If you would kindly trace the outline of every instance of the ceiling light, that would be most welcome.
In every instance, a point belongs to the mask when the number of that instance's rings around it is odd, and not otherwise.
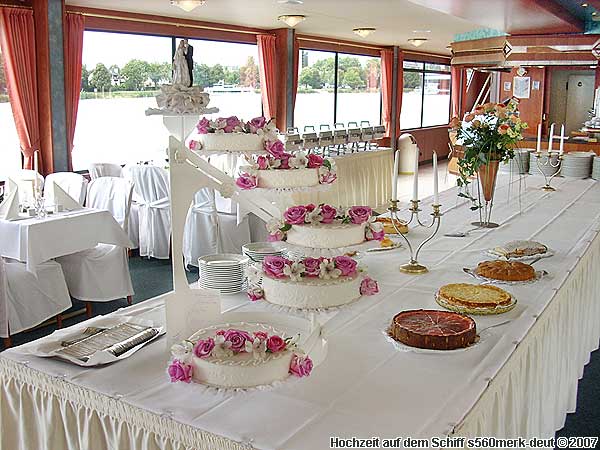
[[[424,33],[431,33],[431,30],[425,29],[423,30],[414,30],[411,32],[419,34]]]
[[[419,47],[428,41],[428,39],[426,38],[420,37],[422,38],[414,38],[408,39],[408,42],[414,46],[417,47]]]
[[[581,6],[584,8],[588,7],[588,3],[584,2],[585,3],[581,3]]]
[[[177,6],[178,7],[187,12],[190,12],[195,9],[195,8],[204,4],[206,0],[170,0],[171,5]]]
[[[365,38],[371,34],[376,31],[376,28],[370,27],[360,27],[358,28],[354,28],[353,31],[356,34],[362,37],[363,38]]]
[[[306,19],[307,18],[303,15],[281,15],[276,19],[283,22],[287,25],[292,28],[296,26],[298,24]]]
[[[282,4],[286,4],[297,5],[303,4],[303,1],[301,0],[278,0],[278,3]]]
[[[592,16],[596,16],[598,14],[597,11],[593,11],[591,14]]]

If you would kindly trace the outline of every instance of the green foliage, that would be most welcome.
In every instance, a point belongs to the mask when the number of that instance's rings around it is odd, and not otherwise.
[[[162,63],[148,63],[148,78],[153,82],[154,86],[158,86],[161,84],[165,84],[171,82],[172,73],[172,69],[171,64],[166,62]]]
[[[403,76],[403,81],[404,89],[414,89],[421,86],[422,82],[422,73],[417,72],[404,71]]]
[[[355,90],[361,88],[366,88],[366,81],[364,77],[365,73],[362,69],[363,68],[351,67],[345,71],[342,79],[341,80],[343,86],[347,86]]]
[[[307,86],[314,89],[319,89],[323,86],[323,82],[321,78],[320,72],[314,67],[307,66],[303,68],[300,73],[298,82],[302,86]]]
[[[7,83],[5,74],[4,69],[4,58],[1,52],[0,54],[0,94],[4,94],[7,90]]]
[[[111,85],[111,75],[109,71],[104,64],[98,63],[92,72],[89,82],[90,86],[100,91],[105,91],[110,89]]]
[[[90,72],[87,68],[86,65],[82,65],[82,71],[81,86],[81,90],[85,92],[91,90],[89,78],[90,78]]]
[[[130,90],[143,90],[144,84],[149,77],[150,69],[150,65],[148,62],[136,59],[133,59],[124,65],[120,72],[120,76],[122,77],[125,89]]]
[[[240,67],[239,71],[240,77],[240,83],[242,86],[251,87],[255,89],[260,88],[259,70],[257,65],[253,57],[249,56],[244,66]]]

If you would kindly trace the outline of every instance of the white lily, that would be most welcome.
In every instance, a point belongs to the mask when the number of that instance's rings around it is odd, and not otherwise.
[[[301,278],[301,274],[305,272],[305,266],[301,263],[295,262],[290,265],[286,265],[283,270],[284,275],[288,276],[292,281],[299,281]]]

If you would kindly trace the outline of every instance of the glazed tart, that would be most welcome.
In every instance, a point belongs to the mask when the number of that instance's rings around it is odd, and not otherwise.
[[[469,308],[495,308],[499,306],[507,306],[511,304],[512,298],[510,294],[502,289],[495,286],[485,285],[479,285],[463,283],[457,283],[455,284],[449,284],[441,287],[438,292],[438,296],[450,305],[461,306]]]
[[[467,347],[475,342],[477,335],[475,321],[467,316],[453,312],[434,310],[410,310],[401,312],[394,317],[389,330],[390,337],[406,345],[419,348],[439,350],[450,350]]]
[[[535,279],[536,275],[534,269],[531,265],[516,261],[510,261],[496,260],[494,261],[486,261],[479,263],[475,271],[476,274],[482,277],[495,280],[504,281],[527,281]]]

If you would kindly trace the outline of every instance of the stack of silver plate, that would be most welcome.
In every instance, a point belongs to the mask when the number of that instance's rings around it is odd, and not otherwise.
[[[245,271],[250,262],[248,257],[235,254],[215,254],[201,257],[198,259],[199,275],[199,279],[198,283],[200,287],[218,290],[222,294],[236,294],[246,289],[246,278]]]
[[[511,173],[517,175],[522,174],[526,174],[529,169],[529,154],[534,150],[526,149],[514,149],[514,158],[506,163],[502,162],[499,167],[500,172],[505,173]]]
[[[592,175],[590,176],[595,180],[599,180],[600,178],[600,157],[596,155],[593,159]]]
[[[538,163],[538,157],[536,156],[536,152],[531,152],[530,155],[529,169],[529,173],[533,175],[540,175],[540,168],[546,176],[551,176],[555,174],[558,170],[558,153],[553,151],[551,158],[550,157],[551,164],[547,162],[549,159],[548,152],[541,152],[541,155],[539,159],[539,166]]]
[[[266,256],[283,256],[286,250],[283,245],[279,242],[257,242],[253,243],[249,243],[242,246],[242,253],[253,261],[256,262],[262,262]]]
[[[592,171],[592,159],[595,154],[588,152],[568,152],[570,153],[565,153],[561,165],[561,175],[565,177],[569,177],[581,179],[584,179],[589,177]]]

